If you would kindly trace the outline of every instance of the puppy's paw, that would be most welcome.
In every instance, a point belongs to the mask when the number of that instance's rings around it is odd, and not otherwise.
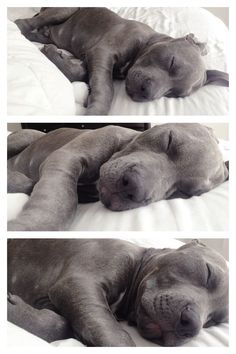
[[[8,305],[15,305],[13,306],[25,304],[24,302],[19,296],[11,294],[12,293],[8,293],[7,297]]]
[[[31,25],[26,21],[28,20],[22,19],[17,19],[16,21],[15,19],[15,24],[17,25],[23,35],[24,34],[29,33],[32,29]]]
[[[41,50],[42,53],[48,57],[51,57],[56,55],[54,54],[58,55],[58,48],[53,44],[46,44],[46,46],[45,44]]]

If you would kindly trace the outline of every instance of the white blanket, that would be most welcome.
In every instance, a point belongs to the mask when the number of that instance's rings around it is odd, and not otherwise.
[[[13,22],[9,21],[8,26],[8,115],[54,115],[65,114],[69,115],[84,114],[84,106],[88,93],[87,85],[78,82],[71,84],[53,64],[31,43],[21,35],[17,27]],[[202,41],[208,42],[209,54],[204,58],[207,68],[227,71],[227,49],[228,29],[219,19],[203,8],[166,8],[162,8],[110,8],[124,18],[138,20],[148,24],[157,31],[176,37],[183,36],[192,32]],[[114,98],[110,112],[111,115],[222,115],[228,114],[228,89],[211,85],[202,88],[187,98],[163,98],[145,103],[134,102],[126,95],[124,81],[116,81]],[[10,8],[8,16],[11,20],[22,17],[33,16],[37,10],[33,8]]]
[[[193,338],[187,343],[183,346],[190,347],[200,347],[217,346],[219,347],[224,346],[228,346],[228,333],[229,331],[228,324],[220,324],[220,325],[211,327],[207,329],[202,329],[197,337]],[[49,345],[44,341],[33,335],[8,322],[7,330],[8,338],[8,345],[13,346],[42,346]],[[144,240],[136,239],[124,238],[141,246],[148,247],[165,248],[163,247],[177,248],[181,246],[183,242],[173,239],[168,239],[164,240],[152,239]],[[130,326],[125,322],[120,323],[124,329],[130,334],[137,346],[143,347],[147,346],[152,347],[159,346],[146,340],[140,336],[135,327]],[[82,343],[74,339],[70,339],[66,340],[57,341],[50,344],[53,346],[61,347],[68,346],[83,346]]]
[[[193,197],[189,199],[179,199],[165,200],[154,203],[147,206],[135,209],[118,212],[111,211],[105,208],[101,202],[85,204],[79,204],[77,210],[76,215],[70,229],[80,231],[177,231],[228,231],[228,180],[216,188],[199,196]],[[13,194],[8,194],[8,221],[18,216],[29,197],[22,193],[15,193]],[[227,141],[221,140],[219,145],[223,155],[224,161],[229,160],[229,145]]]

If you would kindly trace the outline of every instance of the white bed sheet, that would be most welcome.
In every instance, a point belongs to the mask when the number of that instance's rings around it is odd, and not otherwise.
[[[229,326],[228,324],[220,324],[220,325],[201,330],[198,336],[194,338],[184,345],[182,346],[191,347],[223,347],[228,346]],[[8,322],[7,325],[7,337],[9,346],[42,346],[49,345],[44,341],[20,328]],[[177,248],[184,244],[180,241],[173,239],[158,240],[154,239],[150,239],[146,240],[142,239],[137,239],[123,238],[129,241],[133,242],[141,246],[148,247],[165,248],[163,247]],[[158,345],[146,340],[140,336],[135,327],[130,326],[125,322],[120,323],[124,329],[130,334],[137,346],[142,347],[154,347]],[[66,340],[61,340],[50,344],[53,346],[60,347],[85,346],[77,340],[73,339],[68,339]]]
[[[21,35],[17,27],[9,20],[8,37],[8,64],[8,115],[21,115],[64,114],[84,114],[85,110],[83,106],[88,93],[87,85],[78,82],[71,84],[64,78],[60,83],[54,79],[55,72],[59,70],[43,57],[42,53],[33,50],[33,45]],[[203,8],[180,7],[176,8],[147,8],[110,8],[125,18],[139,20],[149,25],[157,31],[176,37],[183,36],[192,32],[202,41],[208,42],[209,54],[204,58],[207,68],[227,71],[227,52],[228,30],[222,21]],[[176,99],[172,98],[164,98],[145,103],[134,102],[126,95],[124,82],[116,80],[114,98],[109,115],[223,115],[228,114],[228,89],[211,85],[202,88],[189,97]],[[11,8],[8,17],[12,20],[34,15],[38,8]],[[48,102],[54,99],[52,94],[61,95],[57,101],[59,107],[48,109]],[[30,70],[26,70],[32,62],[32,50],[34,59],[44,64],[40,67],[31,65]],[[54,88],[46,89],[48,79],[51,78],[51,84]],[[60,94],[66,86],[67,95]],[[42,98],[38,99],[37,94]]]
[[[178,198],[170,200],[165,200],[154,203],[147,206],[135,209],[118,212],[111,211],[105,208],[101,202],[85,204],[79,204],[77,210],[74,220],[71,226],[70,230],[75,231],[168,231],[228,231],[229,205],[228,195],[229,193],[229,182],[227,181],[212,190],[199,196],[193,197],[189,199],[184,199]],[[8,194],[8,220],[14,219],[20,212],[28,199],[28,196],[22,193]],[[225,161],[229,160],[229,145],[228,141],[220,140],[219,146]]]

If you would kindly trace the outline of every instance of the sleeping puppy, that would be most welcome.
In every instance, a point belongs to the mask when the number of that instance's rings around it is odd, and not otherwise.
[[[108,114],[113,96],[113,79],[126,79],[126,92],[133,100],[141,102],[153,100],[163,97],[185,97],[205,85],[212,84],[224,86],[228,86],[229,82],[228,74],[217,70],[206,70],[202,57],[207,52],[205,44],[198,41],[192,33],[180,38],[174,38],[156,32],[144,23],[124,19],[106,8],[42,8],[39,14],[30,19],[18,19],[16,23],[24,35],[30,40],[46,44],[42,52],[72,81],[87,81],[90,88],[87,110],[88,115]],[[57,48],[68,50],[72,55],[67,55]]]
[[[143,248],[129,242],[115,239],[10,239],[8,246],[8,289],[10,293],[8,301],[8,320],[49,342],[70,337],[76,338],[90,346],[135,346],[133,340],[117,320],[128,320],[130,325],[134,325],[143,337],[163,346],[180,346],[198,334],[202,327],[213,326],[228,320],[228,268],[224,259],[218,253],[196,241],[191,242],[177,249],[166,249]],[[116,302],[116,310],[112,310]]]
[[[155,126],[142,133],[130,129],[117,126],[107,126],[103,128],[92,130],[82,130],[67,128],[58,129],[47,134],[30,130],[22,130],[8,136],[8,192],[20,192],[30,194],[30,198],[17,218],[9,222],[7,230],[64,230],[69,228],[77,208],[78,201],[85,202],[100,200],[108,208],[115,211],[125,210],[147,205],[153,202],[169,198],[180,197],[188,198],[192,196],[200,195],[214,188],[228,179],[228,170],[222,158],[217,141],[212,131],[208,128],[199,124],[187,123],[189,124],[166,124]],[[94,183],[97,182],[98,196]]]

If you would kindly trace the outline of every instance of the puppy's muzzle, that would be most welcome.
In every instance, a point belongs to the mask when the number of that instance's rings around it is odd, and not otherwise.
[[[99,185],[100,200],[106,207],[112,210],[125,210],[127,204],[127,210],[130,203],[141,203],[144,199],[144,193],[143,182],[139,173],[131,169],[126,170],[122,176],[117,180],[115,184],[109,182],[109,180],[100,180]]]
[[[144,76],[140,71],[136,71],[129,74],[126,80],[126,90],[128,95],[135,101],[141,102],[145,101],[149,101],[154,99],[153,90],[153,84],[151,78]]]

